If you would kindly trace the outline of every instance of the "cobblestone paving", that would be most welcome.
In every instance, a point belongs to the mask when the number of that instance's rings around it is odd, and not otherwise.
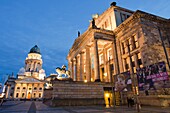
[[[36,102],[29,101],[23,102],[25,101],[7,101],[9,102],[5,102],[1,107],[0,105],[0,113],[137,113],[137,109],[136,111],[135,107],[131,108],[129,108],[126,106],[121,106],[113,108],[114,107],[108,108],[103,107],[105,106],[84,106],[64,107],[50,107],[42,103],[43,102],[35,101]],[[170,107],[165,108],[161,107],[160,107],[142,106],[140,113],[170,113]]]

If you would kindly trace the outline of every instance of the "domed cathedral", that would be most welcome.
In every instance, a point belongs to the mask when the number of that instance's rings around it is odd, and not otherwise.
[[[18,73],[17,78],[15,81],[15,85],[13,98],[18,99],[41,99],[43,97],[44,89],[44,79],[46,75],[44,70],[42,68],[42,60],[40,50],[38,46],[36,44],[35,46],[31,48],[30,53],[29,51],[27,58],[26,56],[25,64],[24,68],[21,68]]]
[[[33,48],[32,47],[28,55],[28,56],[25,61],[25,72],[26,76],[32,76],[38,79],[43,80],[44,80],[44,78],[45,76],[41,74],[39,74],[43,71],[42,66],[42,62],[43,64],[42,60],[40,50],[36,44]]]

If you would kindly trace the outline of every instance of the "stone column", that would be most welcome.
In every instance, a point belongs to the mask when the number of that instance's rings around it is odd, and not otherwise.
[[[72,64],[71,65],[71,77],[74,81],[74,60],[71,60]]]
[[[124,68],[122,59],[121,46],[120,41],[118,39],[117,41],[115,40],[117,50],[118,62],[118,66],[119,64],[118,69],[119,73],[118,74],[122,72],[124,72]]]
[[[28,88],[28,84],[26,83],[25,95],[25,100],[27,98]]]
[[[108,74],[107,61],[107,52],[105,48],[104,47],[103,52],[104,66],[104,72],[105,76],[104,74],[105,78],[105,82],[108,82],[108,76],[111,74]]]
[[[138,61],[138,57],[137,54],[132,55],[134,56],[135,66],[137,70],[139,67]]]
[[[35,64],[34,71],[38,71],[37,68],[37,63],[38,65],[37,61]]]
[[[74,81],[77,81],[77,58],[75,56],[74,67]]]
[[[30,71],[32,71],[34,68],[34,62],[31,63]]]
[[[90,47],[88,46],[86,46],[86,76],[87,82],[90,82],[91,80],[91,74],[90,61],[91,61],[90,56]]]
[[[99,65],[99,61],[98,48],[97,39],[94,39],[94,77],[95,81],[100,81],[100,76]]]
[[[23,83],[21,83],[20,90],[19,98],[22,98],[23,88]]]
[[[114,67],[114,72],[115,74],[119,74],[120,73],[119,70],[118,59],[117,52],[116,48],[117,49],[115,42],[112,42],[112,49],[113,55],[112,53],[113,57]]]
[[[34,86],[34,83],[32,83],[32,87],[31,96],[31,100],[34,96],[33,97],[34,92],[33,94],[34,88],[33,90]]]
[[[10,85],[7,84],[7,87],[6,98],[9,98],[9,93]]]
[[[83,60],[83,52],[81,52],[80,55],[80,81],[83,81],[84,76],[83,78],[84,73],[83,75],[84,71],[83,63],[84,65]]]

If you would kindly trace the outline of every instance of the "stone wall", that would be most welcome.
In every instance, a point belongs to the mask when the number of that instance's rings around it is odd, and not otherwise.
[[[168,107],[170,106],[170,95],[151,95],[147,96],[139,96],[140,103],[143,105],[157,106]]]
[[[141,20],[141,24],[144,36],[144,41],[145,39],[143,46],[141,50],[142,50],[143,62],[146,66],[152,64],[162,61],[165,61],[167,64],[167,62],[163,48],[161,40],[161,36],[162,38],[164,43],[167,51],[168,56],[170,56],[170,31],[168,27],[170,26],[170,22],[169,25],[163,22],[165,21],[159,21],[159,22],[152,20],[150,20],[142,18]],[[160,29],[160,33],[158,29],[158,27]],[[169,70],[168,67],[167,69]],[[170,58],[169,59],[170,61]]]
[[[53,89],[45,89],[44,92],[44,98],[47,99],[52,99],[52,93]]]
[[[90,105],[104,105],[104,96],[103,83],[99,83],[93,82],[89,83],[68,81],[54,81],[53,84],[52,101],[51,105],[54,106],[73,106]]]

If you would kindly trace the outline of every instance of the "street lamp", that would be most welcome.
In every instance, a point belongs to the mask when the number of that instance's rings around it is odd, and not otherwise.
[[[112,101],[115,109],[115,92],[113,86],[114,88],[114,84],[112,74],[112,69],[110,65],[110,55],[109,58],[109,63],[110,75],[111,82],[112,94]]]
[[[137,85],[136,84],[135,78],[134,74],[135,76],[133,67],[132,62],[132,58],[130,53],[130,49],[129,44],[127,41],[128,55],[129,53],[130,62],[130,66],[132,69],[131,68],[131,72],[133,79],[133,85],[135,93],[136,104],[137,106],[137,111],[140,112],[138,99],[137,88],[136,90]]]

